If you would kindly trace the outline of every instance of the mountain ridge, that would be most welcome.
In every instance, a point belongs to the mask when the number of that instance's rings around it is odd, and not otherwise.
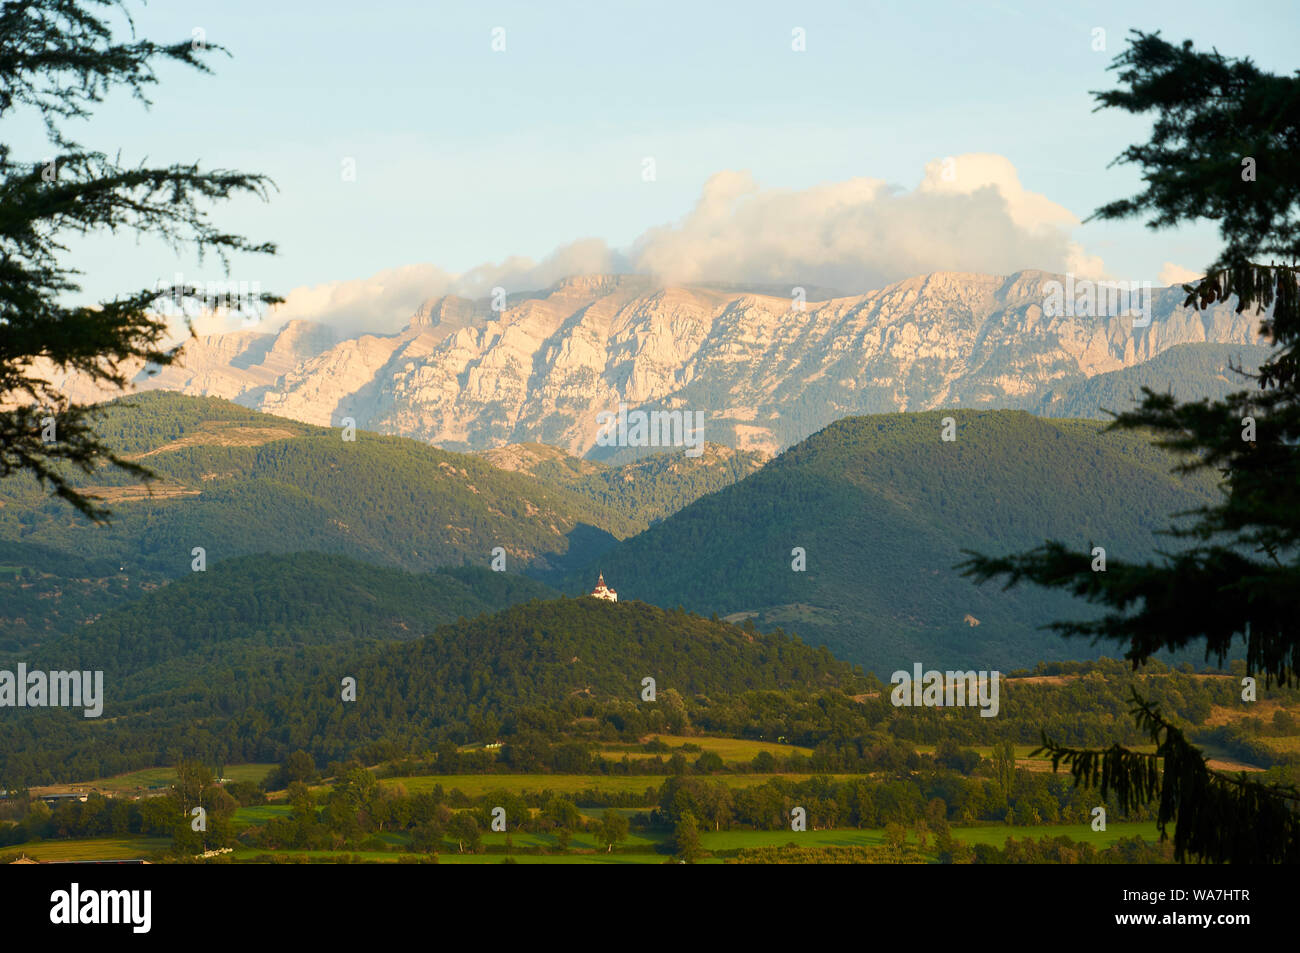
[[[1211,473],[1173,474],[1176,457],[1150,444],[1147,434],[1105,430],[1097,420],[1039,418],[1024,411],[958,410],[845,417],[781,454],[755,474],[696,500],[640,534],[619,542],[560,586],[574,594],[598,568],[621,596],[728,618],[752,617],[761,628],[778,626],[882,676],[920,660],[983,670],[1009,669],[1098,651],[1039,630],[1053,620],[1089,618],[1097,609],[1068,595],[1027,585],[1004,591],[998,586],[977,586],[954,570],[966,549],[997,554],[1031,548],[1053,537],[1082,552],[1101,544],[1112,564],[1143,561],[1174,544],[1161,534],[1171,515],[1212,501],[1217,480]],[[952,442],[941,439],[947,417],[956,424]]]
[[[1094,376],[1140,365],[1181,344],[1258,345],[1258,317],[1235,312],[1231,301],[1198,313],[1181,307],[1186,294],[1178,286],[1152,290],[1150,327],[1135,327],[1133,318],[1048,315],[1044,308],[1058,275],[1027,269],[1008,276],[940,272],[909,278],[865,294],[821,299],[710,285],[663,286],[642,275],[577,275],[544,289],[507,296],[502,311],[493,311],[491,299],[431,297],[418,308],[407,326],[391,334],[366,333],[347,338],[298,320],[269,334],[246,330],[194,339],[180,365],[137,376],[136,386],[230,399],[250,408],[322,426],[338,426],[347,417],[363,428],[428,441],[450,450],[475,451],[524,442],[548,443],[583,457],[597,451],[598,413],[626,403],[630,408],[703,411],[708,441],[773,455],[845,415],[940,408],[1034,409],[1052,391],[1061,392]],[[96,396],[71,379],[66,388],[80,400]]]

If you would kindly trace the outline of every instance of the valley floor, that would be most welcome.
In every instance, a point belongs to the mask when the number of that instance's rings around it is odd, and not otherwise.
[[[654,864],[671,862],[667,835],[632,834],[615,852],[605,852],[590,835],[576,834],[566,850],[561,851],[553,834],[513,833],[511,857],[520,864]],[[805,848],[840,847],[883,847],[887,841],[885,830],[835,829],[800,832],[778,831],[702,831],[700,844],[706,854],[699,862],[720,863],[735,858],[736,852],[758,848],[783,848],[793,844]],[[1135,836],[1154,843],[1158,837],[1154,822],[1114,822],[1103,832],[1093,831],[1088,824],[1020,826],[996,825],[952,828],[953,838],[970,846],[983,843],[1002,848],[1010,837],[1019,840],[1062,837],[1103,848]],[[171,845],[168,838],[130,835],[113,837],[39,841],[8,849],[37,861],[88,861],[145,859]],[[390,834],[383,837],[394,849],[386,851],[274,851],[243,847],[234,849],[233,862],[252,862],[262,857],[278,856],[333,862],[346,858],[368,862],[387,863],[412,858],[408,838]],[[506,834],[492,833],[483,835],[483,853],[439,852],[436,863],[469,864],[500,863],[506,859]],[[259,823],[277,814],[288,814],[285,806],[273,805],[241,809],[237,818],[244,823]],[[932,863],[939,859],[931,847],[919,849],[921,858]],[[909,844],[916,846],[915,833],[908,832]]]

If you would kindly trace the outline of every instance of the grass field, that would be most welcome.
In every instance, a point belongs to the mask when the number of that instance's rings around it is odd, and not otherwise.
[[[116,776],[77,783],[32,788],[32,793],[78,790],[94,790],[116,794],[164,789],[177,780],[174,766],[143,769]],[[251,763],[235,765],[225,765],[224,776],[230,780],[259,782],[278,766],[273,764]]]
[[[236,861],[246,860],[267,854],[290,854],[296,856],[301,856],[325,858],[337,858],[343,856],[355,856],[368,861],[389,862],[395,862],[400,854],[383,851],[366,851],[362,850],[348,851],[304,850],[291,849],[287,850],[265,850],[254,848],[239,847],[235,849],[233,856]]]
[[[954,838],[972,845],[982,843],[1002,847],[1010,836],[1019,839],[1035,839],[1064,836],[1102,848],[1127,837],[1138,836],[1154,842],[1159,836],[1154,822],[1116,822],[1108,824],[1106,832],[1094,832],[1089,824],[1038,826],[1018,826],[996,825],[952,828]],[[791,843],[806,847],[881,846],[886,842],[884,829],[832,829],[795,832],[786,830],[768,831],[701,831],[701,843],[706,851],[714,851],[764,847],[781,847]],[[554,835],[546,834],[514,833],[511,838],[517,846],[556,847]],[[632,834],[621,846],[650,848],[665,841],[666,836]],[[601,848],[592,835],[576,834],[570,843],[571,848]],[[483,844],[504,845],[505,834],[484,835]],[[915,842],[915,833],[908,831],[909,842]]]
[[[386,785],[402,785],[409,795],[430,790],[440,784],[447,793],[456,788],[471,798],[495,791],[518,793],[549,791],[559,794],[570,795],[589,790],[604,792],[642,794],[648,789],[657,793],[646,803],[653,803],[667,776],[655,775],[611,776],[531,774],[502,774],[498,775],[424,775],[382,779],[380,783]],[[800,781],[808,780],[812,774],[746,774],[742,775],[716,775],[710,776],[736,788],[755,786],[773,778]],[[832,775],[837,778],[854,777],[849,775]]]
[[[512,855],[517,864],[606,864],[627,865],[662,864],[671,862],[670,856],[650,853],[628,854],[607,854],[602,852],[591,854],[574,854],[543,856],[539,855],[518,854]],[[439,864],[483,864],[502,863],[505,859],[503,855],[488,854],[472,855],[442,854],[439,858]],[[719,864],[724,862],[719,858],[704,858],[698,863],[709,864]]]
[[[854,846],[879,846],[885,844],[885,834],[883,830],[834,829],[830,830],[812,830],[798,833],[788,830],[764,831],[701,831],[701,844],[705,850],[710,851],[765,847],[781,847],[791,843],[804,847]],[[914,836],[909,832],[909,840],[914,840]]]
[[[1156,842],[1159,836],[1155,821],[1147,822],[1110,822],[1104,832],[1093,831],[1090,824],[1039,826],[1013,826],[1001,825],[952,828],[953,837],[970,845],[983,843],[1001,847],[1010,836],[1019,840],[1066,836],[1077,842],[1087,842],[1100,849],[1111,845],[1123,838],[1139,836],[1148,841]]]
[[[29,858],[41,861],[110,860],[145,858],[157,851],[169,848],[172,840],[168,837],[127,835],[114,837],[40,841],[3,849],[5,853],[12,851],[24,853]]]
[[[765,751],[779,757],[788,757],[795,752],[807,757],[813,753],[811,748],[770,742],[709,736],[655,735],[657,739],[670,748],[677,749],[686,744],[696,745],[705,751],[715,753],[726,763],[750,762],[759,753]],[[645,752],[640,745],[618,744],[604,744],[599,752],[603,758],[620,761],[625,755],[632,760],[653,758],[657,755],[667,759],[674,752]],[[682,752],[689,761],[699,757],[700,752]]]
[[[291,810],[289,804],[267,804],[261,805],[237,808],[234,815],[234,822],[237,828],[252,824],[263,824],[272,819],[290,816]]]
[[[648,788],[657,791],[665,778],[661,776],[636,776],[616,777],[577,775],[526,774],[503,774],[499,775],[424,775],[382,779],[380,783],[387,786],[401,785],[410,795],[431,790],[440,784],[447,793],[457,789],[470,797],[476,797],[495,791],[507,791],[513,793],[539,792],[545,790],[560,794],[573,794],[586,790],[622,793],[643,794]]]
[[[1105,832],[1094,832],[1088,824],[1025,826],[994,825],[952,828],[953,837],[970,845],[985,844],[1002,847],[1008,838],[1037,840],[1046,837],[1067,836],[1076,841],[1089,843],[1100,849],[1126,837],[1139,836],[1153,843],[1158,837],[1154,822],[1113,822]],[[884,830],[835,829],[804,831],[701,831],[701,844],[706,852],[727,852],[747,848],[782,847],[792,843],[802,847],[882,846],[885,842]],[[170,846],[168,837],[120,836],[103,838],[43,841],[7,849],[41,861],[100,860],[141,858]],[[631,834],[619,846],[636,852],[606,854],[594,835],[579,833],[570,840],[569,849],[583,853],[512,854],[520,864],[563,863],[655,864],[667,861],[669,856],[654,849],[666,841],[667,834]],[[355,855],[367,861],[393,863],[400,854],[386,851],[273,851],[239,846],[232,857],[237,861],[248,861],[260,855],[276,853],[336,858],[342,855]],[[519,849],[541,848],[553,851],[559,848],[552,833],[511,832],[512,843]],[[504,855],[495,853],[471,855],[439,853],[439,863],[489,864],[502,862]],[[237,819],[252,823],[287,812],[287,805],[271,805],[240,809]],[[504,847],[506,834],[489,832],[483,835],[483,846]],[[403,834],[381,834],[381,839],[403,850],[409,839]],[[908,840],[914,843],[915,835],[909,831]]]
[[[560,864],[564,865],[587,864],[642,865],[647,864],[663,864],[671,861],[670,856],[653,853],[611,854],[600,853],[589,853],[553,855],[511,854],[517,864]],[[507,857],[503,854],[468,854],[442,853],[438,855],[438,865],[482,865],[503,863]],[[239,849],[234,854],[236,861],[248,861],[260,855],[277,853],[322,858],[338,857],[338,853],[327,851],[265,851],[249,849]],[[395,863],[400,855],[395,853],[355,851],[340,853],[352,854],[365,860],[386,863]],[[724,862],[719,858],[705,858],[699,863],[712,864]]]
[[[558,849],[558,843],[554,833],[541,833],[514,831],[509,835],[514,846],[522,848],[540,847],[549,850]],[[664,836],[656,834],[649,835],[631,831],[627,838],[620,843],[620,847],[643,849],[649,851],[665,840]],[[570,849],[605,851],[605,845],[599,843],[597,835],[586,833],[575,833],[570,840]],[[487,832],[482,839],[484,845],[504,848],[506,834]]]

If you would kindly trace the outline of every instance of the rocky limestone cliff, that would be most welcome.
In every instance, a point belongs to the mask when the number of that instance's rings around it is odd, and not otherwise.
[[[443,297],[424,303],[401,333],[338,339],[326,328],[294,321],[272,336],[244,331],[191,341],[182,365],[138,383],[233,399],[249,407],[315,424],[332,425],[353,416],[359,427],[424,439],[453,450],[482,450],[513,443],[542,442],[601,459],[617,451],[598,444],[598,412],[634,408],[704,412],[704,440],[772,454],[846,414],[956,407],[1025,408],[1053,388],[1145,362],[1177,344],[1201,343],[1258,344],[1258,317],[1234,313],[1229,303],[1204,312],[1184,311],[1179,287],[1153,291],[1151,326],[1135,328],[1133,318],[1049,315],[1047,282],[1063,277],[1026,270],[1008,277],[947,272],[912,278],[866,294],[793,305],[790,297],[705,286],[661,287],[643,276],[594,275],[569,278],[544,291],[510,296],[500,313],[489,302]]]

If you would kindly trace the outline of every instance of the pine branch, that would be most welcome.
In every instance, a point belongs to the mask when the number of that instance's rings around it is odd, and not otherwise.
[[[1153,754],[1134,752],[1118,744],[1102,750],[1072,748],[1055,744],[1044,733],[1041,746],[1029,756],[1050,756],[1054,771],[1067,764],[1077,787],[1099,787],[1103,799],[1114,795],[1123,812],[1159,799],[1157,823],[1162,841],[1168,839],[1168,826],[1173,823],[1175,859],[1181,863],[1190,859],[1220,863],[1300,863],[1300,791],[1292,786],[1264,784],[1247,778],[1244,771],[1236,778],[1208,767],[1205,756],[1187,741],[1182,731],[1161,716],[1158,707],[1144,700],[1133,689],[1131,714],[1157,747]]]
[[[67,295],[80,291],[78,270],[59,264],[70,252],[64,235],[131,232],[160,238],[174,249],[216,255],[228,276],[231,254],[274,254],[275,247],[220,230],[208,219],[208,204],[249,194],[266,201],[275,185],[265,176],[226,170],[201,171],[198,163],[129,167],[101,152],[81,148],[60,132],[60,120],[88,118],[113,88],[124,88],[147,106],[146,90],[157,82],[155,63],[171,61],[205,72],[204,54],[224,51],[201,38],[166,45],[136,39],[125,4],[116,0],[32,0],[0,3],[0,120],[26,108],[40,113],[57,155],[37,162],[17,162],[9,146],[0,143],[0,399],[0,477],[25,471],[91,519],[105,520],[110,512],[74,488],[75,471],[89,474],[105,462],[146,481],[151,471],[116,456],[92,431],[90,408],[70,403],[46,371],[77,372],[95,384],[121,390],[140,366],[152,370],[176,362],[180,346],[166,346],[172,330],[155,308],[160,295],[171,295],[177,304],[206,298],[198,286],[143,289],[92,305],[66,306]],[[119,43],[106,12],[124,13],[132,36]],[[283,299],[254,289],[237,307],[278,303]],[[53,429],[41,422],[55,417]]]

